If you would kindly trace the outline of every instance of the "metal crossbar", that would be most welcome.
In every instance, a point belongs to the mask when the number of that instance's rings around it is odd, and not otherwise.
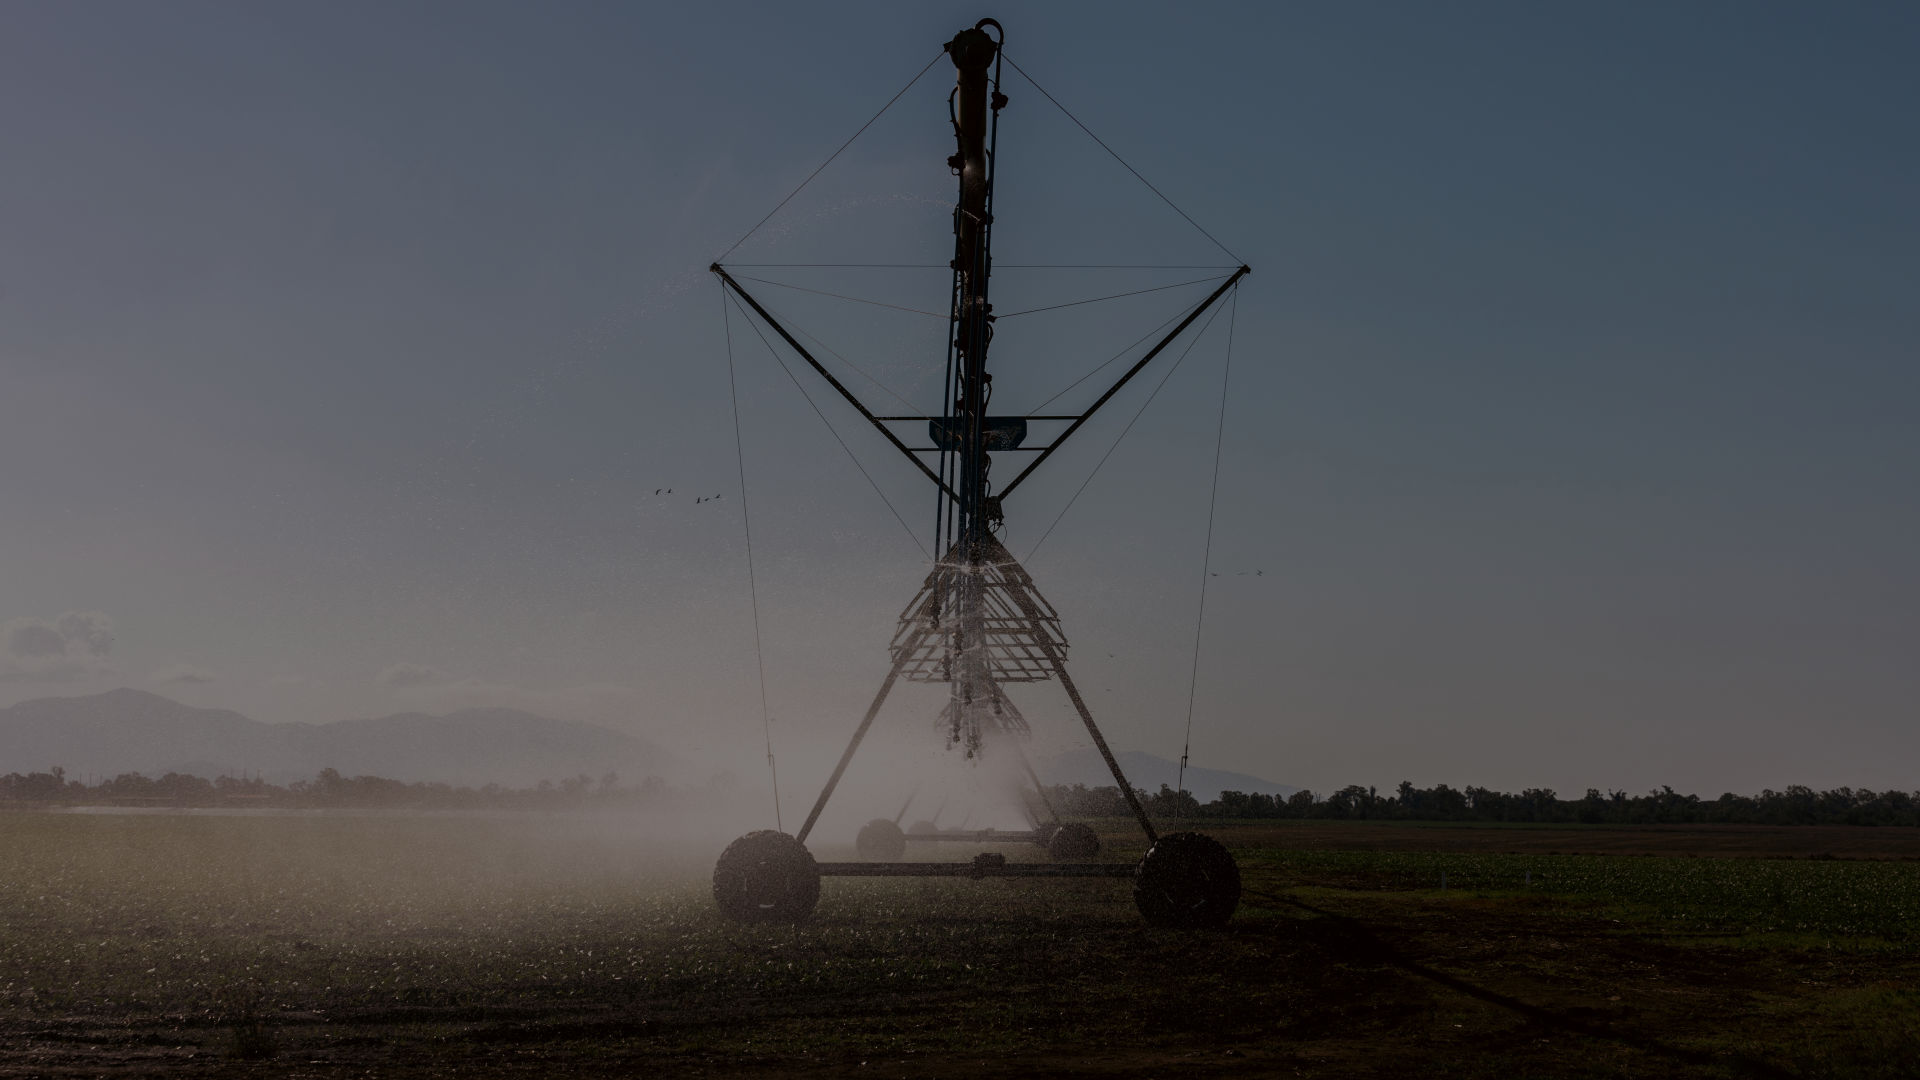
[[[990,877],[1086,877],[1131,878],[1137,876],[1137,867],[1130,863],[1008,863],[994,864],[931,862],[897,863],[872,862],[833,862],[817,864],[821,876],[868,877],[963,877],[976,879]]]

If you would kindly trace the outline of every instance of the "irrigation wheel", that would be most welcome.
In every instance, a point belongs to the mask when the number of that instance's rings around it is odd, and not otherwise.
[[[1047,842],[1049,854],[1055,860],[1070,860],[1090,858],[1100,851],[1100,843],[1097,835],[1090,826],[1080,822],[1066,822],[1055,829]]]
[[[904,854],[906,846],[906,835],[892,820],[876,817],[859,830],[855,843],[856,849],[861,858],[878,861],[896,861]]]
[[[732,842],[721,854],[713,874],[713,894],[722,914],[735,921],[764,923],[805,921],[813,912],[820,894],[820,872],[812,855],[800,841],[780,831],[764,830],[749,833]]]
[[[1135,884],[1136,907],[1151,926],[1173,928],[1216,928],[1225,925],[1237,907],[1241,891],[1241,880],[1236,861],[1223,845],[1209,836],[1191,831],[1162,835],[1141,861]]]

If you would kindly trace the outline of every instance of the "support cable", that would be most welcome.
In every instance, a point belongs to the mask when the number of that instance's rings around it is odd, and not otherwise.
[[[1020,264],[995,262],[994,271],[1014,269],[1045,270],[1207,270],[1230,271],[1237,268],[1234,264]],[[951,271],[950,263],[727,263],[727,268],[738,270],[834,269],[919,269]]]
[[[1172,289],[1199,284],[1213,283],[1223,279],[1227,275],[1199,279],[1080,300],[997,315],[996,319],[1003,320],[1017,316],[1056,310]]]
[[[1224,421],[1227,409],[1233,339],[1237,316],[1237,287],[1232,297],[1226,346],[1226,357],[1223,369],[1221,400],[1217,424],[1216,447],[1210,490],[1208,523],[1200,579],[1200,593],[1190,674],[1190,688],[1183,748],[1180,760],[1176,790],[1184,794],[1184,775],[1188,764],[1197,689],[1197,678],[1210,568],[1211,541],[1214,529],[1221,458],[1224,441]]]
[[[943,263],[769,263],[727,263],[728,269],[741,270],[825,269],[935,269],[950,272],[951,266]]]
[[[1191,352],[1204,337],[1219,312],[1218,307],[1208,317],[1199,333],[1195,335],[1135,414],[1060,512],[1028,553],[1025,561],[1031,560],[1097,474]]]
[[[772,286],[905,312],[929,316],[945,320],[950,317],[946,314],[891,304],[875,300],[809,288],[788,283],[767,279],[741,275],[741,280],[753,281]]]
[[[804,386],[742,306],[742,314],[768,351],[846,454],[902,527],[922,555],[931,561],[932,557],[877,483],[806,390]],[[740,306],[739,299],[728,296],[736,306]]]
[[[1052,403],[1123,357],[1134,348],[1151,338],[1159,334],[1167,327],[1197,308],[1200,302],[1197,301],[1168,318],[1081,376],[1073,382],[1029,410],[1030,413],[1038,413]]]
[[[995,270],[1018,269],[1057,270],[1122,270],[1135,271],[1158,270],[1207,270],[1230,271],[1238,268],[1234,265],[1198,264],[1024,264],[996,263]]]
[[[1030,84],[1103,149],[1165,203],[1223,252],[1239,264],[1242,260],[1204,228],[1128,163],[1039,84],[1010,57],[1005,57],[1006,63],[1013,67]]]
[[[720,286],[723,303],[723,325],[725,329],[728,363],[730,397],[732,405],[744,533],[754,631],[754,640],[762,710],[767,763],[769,767],[777,829],[784,831],[778,785],[777,768],[771,736],[771,719],[766,686],[760,622],[757,601],[757,584],[754,566],[743,444],[731,335],[730,318],[724,286]]]
[[[865,369],[856,364],[837,351],[833,347],[809,332],[786,316],[782,315],[783,319],[794,333],[807,339],[830,356],[835,358],[906,408],[915,419],[933,420],[932,416],[926,415],[923,409],[913,403]]]
[[[809,184],[860,136],[917,83],[946,53],[944,48],[876,113],[766,215],[714,261],[721,262],[770,220]]]

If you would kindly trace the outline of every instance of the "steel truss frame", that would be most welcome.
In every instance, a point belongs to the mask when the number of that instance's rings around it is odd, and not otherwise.
[[[1000,25],[989,18],[956,36],[946,47],[958,72],[952,115],[959,151],[948,161],[960,177],[960,199],[954,214],[955,249],[946,397],[943,416],[932,421],[934,447],[911,447],[888,425],[927,417],[879,416],[834,375],[719,261],[709,267],[721,283],[934,485],[942,497],[935,527],[945,551],[903,613],[890,647],[891,666],[795,837],[804,844],[898,680],[949,683],[953,693],[942,715],[953,738],[977,753],[982,730],[1002,735],[1015,747],[1027,724],[1001,689],[1002,683],[1058,680],[1151,846],[1160,838],[1066,668],[1067,643],[1056,611],[994,534],[1002,519],[1001,502],[1251,271],[1242,264],[1079,414],[988,417],[991,380],[985,362],[994,319],[988,298],[994,159],[999,113],[1008,100],[999,90],[1000,40],[984,32]],[[971,862],[839,862],[818,864],[824,876],[1132,876],[1131,863],[1008,863],[999,855],[981,855]],[[993,425],[1014,420],[1068,421],[1067,427],[1041,447],[1017,447],[1036,456],[997,494],[988,491],[989,449],[1009,450]],[[1050,814],[1044,787],[1021,751],[1021,764]],[[1036,834],[1004,832],[969,836],[1029,840]],[[962,839],[967,836],[909,836],[909,840]],[[939,455],[933,466],[920,457],[928,453]]]

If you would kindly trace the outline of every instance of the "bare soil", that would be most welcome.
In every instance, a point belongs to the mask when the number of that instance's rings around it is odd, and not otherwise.
[[[497,1076],[1314,1077],[1900,1077],[1920,1075],[1920,952],[1899,940],[1681,931],[1589,897],[1386,888],[1343,876],[1309,881],[1250,857],[1245,904],[1225,932],[1156,932],[1138,922],[1121,881],[829,882],[819,917],[803,928],[730,928],[691,898],[659,924],[628,925],[615,905],[496,930],[411,931],[387,975],[345,989],[306,980],[358,965],[368,934],[269,940],[260,953],[269,989],[255,1016],[142,995],[132,939],[160,934],[165,952],[214,948],[198,931],[126,926],[74,945],[126,958],[95,961],[99,985],[132,986],[131,999],[55,1000],[0,972],[0,1074],[49,1078],[166,1076],[383,1077]],[[1917,846],[1892,830],[1687,828],[1525,830],[1322,824],[1219,829],[1237,849],[1577,852],[1908,858]],[[0,933],[25,929],[16,911],[0,910]],[[633,963],[608,969],[582,957],[594,952]],[[469,951],[500,959],[462,967]],[[648,972],[626,982],[608,970]]]

